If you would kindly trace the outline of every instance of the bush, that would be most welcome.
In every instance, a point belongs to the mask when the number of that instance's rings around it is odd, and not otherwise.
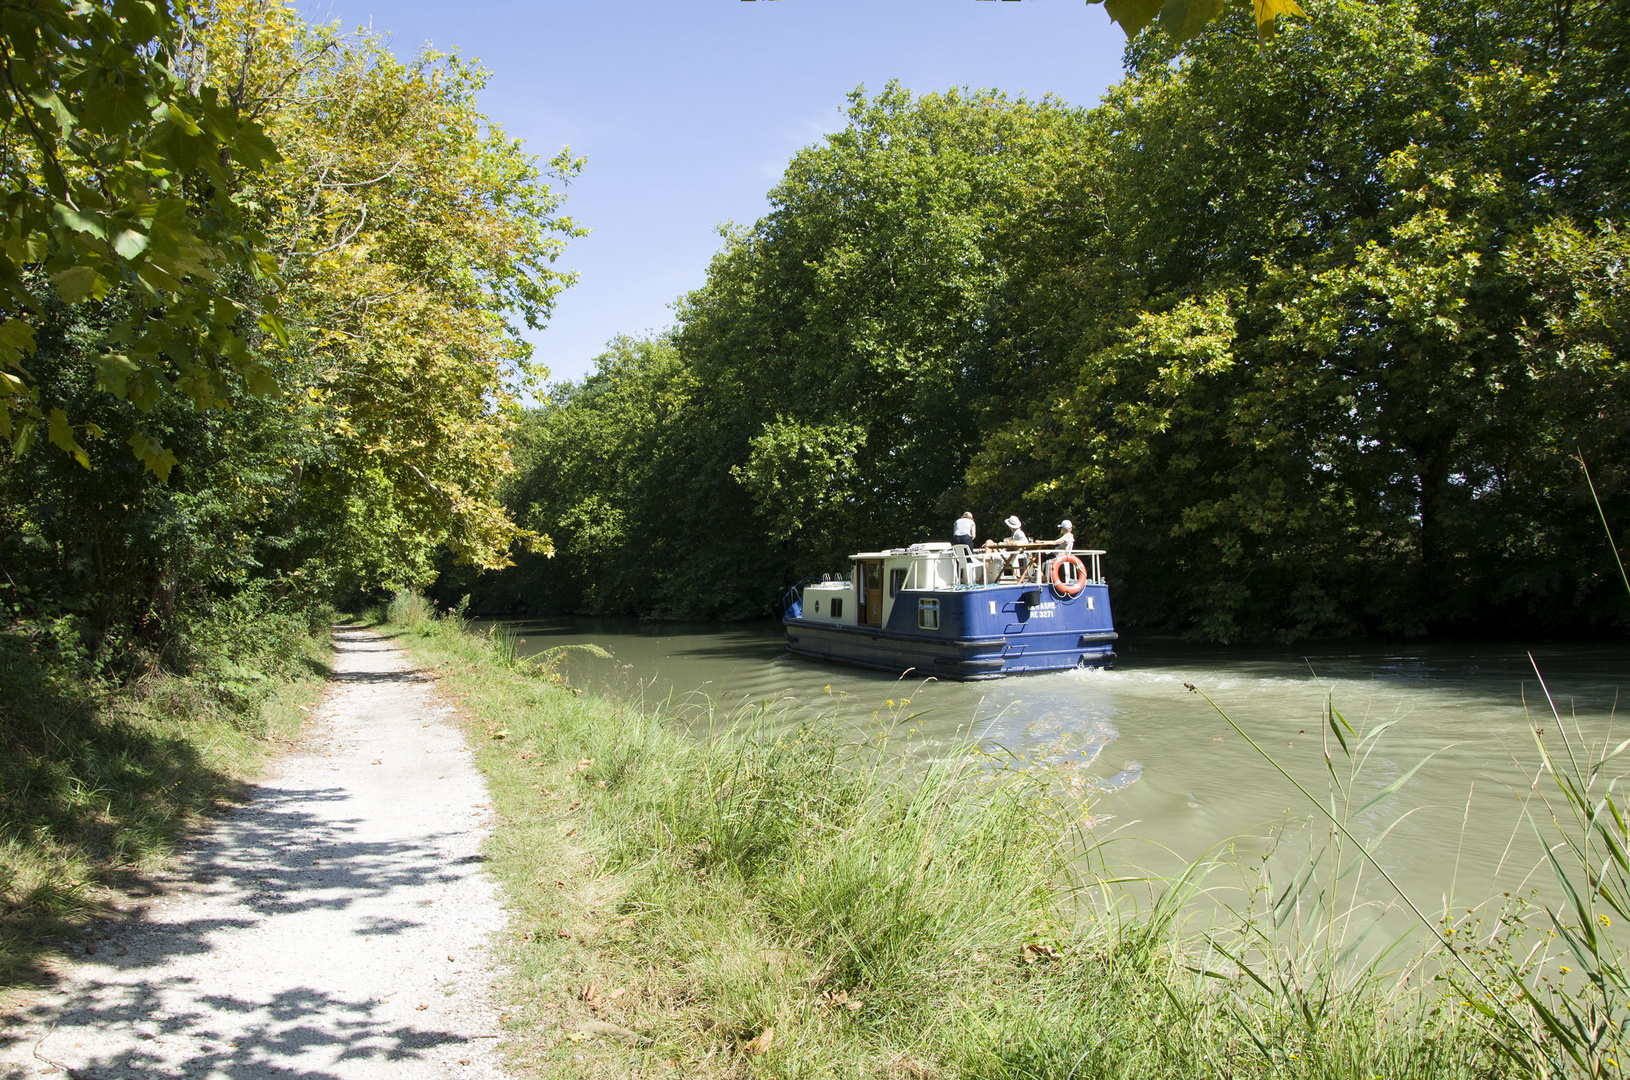
[[[435,619],[435,612],[432,604],[416,591],[403,589],[397,592],[386,608],[384,614],[385,621],[405,628],[420,629]]]
[[[141,868],[167,855],[189,820],[241,794],[240,779],[264,753],[264,739],[280,724],[296,724],[299,714],[285,698],[294,691],[309,699],[328,670],[320,637],[330,613],[323,608],[276,601],[253,589],[188,620],[174,639],[178,655],[167,668],[149,653],[137,667],[130,656],[91,651],[73,618],[0,627],[0,986],[35,975],[39,958],[49,943],[96,910],[100,886],[111,873]]]

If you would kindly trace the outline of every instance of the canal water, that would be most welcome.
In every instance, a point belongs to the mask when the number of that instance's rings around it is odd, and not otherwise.
[[[1230,850],[1248,857],[1275,847],[1282,877],[1325,833],[1308,825],[1315,809],[1188,684],[1203,692],[1316,797],[1328,801],[1333,785],[1325,764],[1325,709],[1333,705],[1360,734],[1386,724],[1353,783],[1352,810],[1407,775],[1399,789],[1353,819],[1355,832],[1379,842],[1379,860],[1420,906],[1439,913],[1450,902],[1461,911],[1503,891],[1552,890],[1554,882],[1524,808],[1546,821],[1539,795],[1554,796],[1552,780],[1533,785],[1536,730],[1554,747],[1560,740],[1547,691],[1571,733],[1595,748],[1630,738],[1630,724],[1616,716],[1621,689],[1630,690],[1630,645],[1415,644],[1273,649],[1207,648],[1122,638],[1115,668],[964,683],[904,678],[790,657],[778,624],[696,625],[564,619],[515,624],[527,653],[589,641],[611,652],[612,660],[571,653],[562,667],[571,685],[685,716],[694,724],[766,702],[787,725],[818,714],[836,715],[863,736],[888,724],[912,752],[929,756],[976,739],[1073,779],[1086,798],[1102,859],[1119,871],[1169,876],[1191,860]],[[1391,890],[1374,877],[1358,884],[1360,898],[1385,906]],[[1337,774],[1350,776],[1351,762],[1329,741]]]

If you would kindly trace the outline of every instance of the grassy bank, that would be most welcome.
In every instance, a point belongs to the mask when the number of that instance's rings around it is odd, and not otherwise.
[[[243,780],[280,744],[294,738],[328,674],[330,650],[324,613],[270,612],[242,604],[227,607],[186,641],[184,662],[115,675],[82,648],[71,624],[18,624],[0,631],[0,988],[34,981],[46,959],[86,921],[101,912],[174,850],[174,845],[201,816],[240,797]]]
[[[545,1075],[1056,1077],[1186,1076],[1370,1078],[1484,1076],[1503,1071],[1475,1015],[1457,1003],[1381,977],[1280,979],[1245,977],[1202,941],[1185,937],[1174,921],[1184,882],[1142,913],[1096,903],[1082,875],[1081,806],[1053,774],[1030,771],[971,748],[934,763],[901,759],[884,739],[815,721],[796,729],[763,727],[754,716],[722,718],[711,738],[601,699],[577,695],[507,649],[403,600],[383,627],[432,672],[465,712],[502,822],[488,852],[515,914],[507,940],[509,1029],[520,1062]]]

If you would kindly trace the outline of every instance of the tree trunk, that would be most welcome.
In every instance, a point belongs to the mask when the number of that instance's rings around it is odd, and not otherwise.
[[[1417,449],[1415,453],[1417,464],[1420,568],[1420,597],[1426,609],[1434,606],[1447,597],[1449,553],[1444,530],[1444,521],[1449,484],[1452,439],[1444,437]]]

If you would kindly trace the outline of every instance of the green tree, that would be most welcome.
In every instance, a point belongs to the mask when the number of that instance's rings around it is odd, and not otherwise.
[[[260,170],[202,171],[231,188],[193,199],[201,221],[254,238],[255,267],[271,262],[269,276],[227,272],[221,262],[194,275],[225,299],[201,315],[178,290],[156,299],[137,269],[78,304],[48,288],[36,298],[27,366],[29,402],[74,415],[80,431],[135,430],[164,452],[163,481],[111,440],[85,440],[74,458],[25,440],[0,466],[0,569],[10,611],[28,619],[69,618],[91,644],[115,654],[178,656],[193,623],[237,595],[321,597],[342,589],[425,582],[441,547],[477,564],[500,565],[517,542],[541,541],[515,526],[499,501],[517,390],[541,376],[520,336],[524,324],[540,325],[569,277],[551,266],[572,226],[537,162],[485,121],[474,100],[484,74],[472,65],[434,54],[399,63],[376,38],[307,25],[286,3],[254,2],[196,7],[163,55],[168,92],[178,100],[208,101],[270,141]],[[133,325],[224,315],[260,304],[274,276],[286,322],[260,333],[251,319],[235,340],[254,369],[218,368],[209,397],[187,373],[200,353],[159,354],[149,374],[173,381],[175,393],[147,394],[141,371],[115,365],[109,349]],[[129,377],[111,394],[109,370]],[[191,198],[194,179],[170,178]],[[577,164],[564,157],[557,164],[563,179]]]
[[[598,613],[652,610],[662,603],[663,571],[687,545],[665,525],[679,502],[674,451],[683,441],[679,432],[695,412],[695,381],[667,338],[622,338],[614,340],[585,380],[555,386],[546,401],[527,413],[516,433],[517,474],[506,486],[506,501],[519,523],[556,539],[553,556],[524,555],[518,572],[472,586],[464,576],[452,575],[439,586],[448,600],[473,587],[486,608],[504,610],[517,602]]]
[[[0,59],[7,73],[0,97],[0,168],[6,191],[0,223],[0,436],[25,453],[43,424],[50,442],[89,466],[85,442],[107,433],[86,415],[96,394],[108,393],[137,405],[137,422],[128,426],[128,446],[145,466],[163,479],[177,458],[139,419],[174,393],[200,408],[222,407],[247,392],[270,392],[273,376],[252,345],[261,331],[281,332],[265,298],[276,269],[243,219],[235,196],[243,179],[277,154],[258,125],[244,120],[213,86],[190,91],[174,73],[174,59],[185,29],[165,0],[118,0],[110,4],[79,4],[61,0],[8,4],[0,21]],[[41,400],[36,336],[51,301],[100,304],[117,291],[119,319],[92,318],[104,330],[96,347],[97,379],[75,399]]]
[[[1079,259],[1030,271],[1048,295],[1066,299],[1046,282],[1120,268],[1114,285],[1076,303],[1084,314],[1037,324],[1035,345],[1079,371],[1072,395],[1031,389],[1032,415],[991,437],[972,475],[981,490],[1009,490],[1022,477],[1032,504],[1073,506],[1110,544],[1141,553],[1127,571],[1119,610],[1134,618],[1219,638],[1464,625],[1493,616],[1562,625],[1579,611],[1579,585],[1595,575],[1566,525],[1581,493],[1568,471],[1563,431],[1618,461],[1624,444],[1601,438],[1621,423],[1626,387],[1600,320],[1594,324],[1595,352],[1535,352],[1537,325],[1584,327],[1556,280],[1539,293],[1530,267],[1540,236],[1560,236],[1558,211],[1613,213],[1617,194],[1585,178],[1579,152],[1551,137],[1552,113],[1572,92],[1523,9],[1508,20],[1424,18],[1404,5],[1331,5],[1272,44],[1269,64],[1242,33],[1221,31],[1191,44],[1181,61],[1148,43],[1129,79],[1094,117],[1106,134],[1100,218],[1057,217]],[[1606,223],[1580,234],[1603,270],[1613,262]]]
[[[989,412],[1002,407],[990,339],[1001,331],[993,302],[1004,287],[1015,226],[1050,186],[1085,134],[1080,113],[1053,102],[1011,102],[994,93],[913,96],[893,85],[875,99],[852,96],[849,127],[796,156],[771,196],[772,211],[750,231],[732,235],[709,271],[709,282],[681,305],[677,345],[695,369],[721,438],[733,442],[720,467],[750,489],[758,515],[795,564],[816,566],[857,546],[936,536],[946,528],[944,497],[957,483]]]
[[[320,520],[310,553],[331,577],[372,585],[428,581],[439,544],[478,566],[502,566],[516,542],[538,542],[513,524],[499,501],[499,484],[510,467],[507,438],[517,392],[538,386],[541,375],[521,330],[541,326],[572,276],[553,265],[578,226],[558,213],[565,184],[581,165],[566,152],[544,166],[482,115],[476,102],[486,71],[455,56],[427,52],[410,62],[397,61],[378,35],[307,24],[282,0],[213,0],[185,60],[188,75],[203,85],[219,82],[236,107],[262,121],[283,155],[250,194],[284,281],[289,334],[273,349],[289,402],[321,436],[308,454],[289,457],[305,512]]]

